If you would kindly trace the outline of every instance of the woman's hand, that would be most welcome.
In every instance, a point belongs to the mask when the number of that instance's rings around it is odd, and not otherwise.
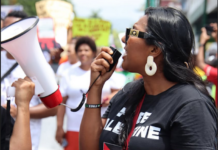
[[[101,75],[98,79],[94,84],[93,86],[103,86],[106,80],[110,78],[110,77],[114,71],[116,67],[116,64],[114,67],[110,72],[106,72],[109,70],[110,66],[110,64],[113,64],[113,60],[111,56],[113,53],[113,52],[110,48],[106,47],[103,47],[101,50],[100,54],[98,55],[92,63],[91,66],[91,85],[99,75],[100,73]]]
[[[209,25],[213,27],[213,33],[212,31],[211,35],[215,40],[217,43],[217,23],[212,23]]]
[[[31,80],[30,78],[26,77],[24,79],[20,79],[19,77],[18,81],[16,81],[11,85],[14,86],[16,88],[15,97],[15,102],[18,108],[19,107],[29,107],[30,100],[31,100],[35,92],[35,85]]]
[[[62,141],[64,137],[65,133],[62,127],[58,127],[56,133],[56,137],[55,137],[57,142],[61,145],[62,143]]]
[[[200,44],[204,45],[207,41],[208,40],[210,39],[210,36],[208,35],[207,34],[206,28],[204,26],[202,29],[201,27],[201,32],[202,30],[200,37]]]

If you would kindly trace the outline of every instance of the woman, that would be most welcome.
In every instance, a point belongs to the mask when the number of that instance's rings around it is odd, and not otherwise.
[[[81,65],[76,67],[72,67],[66,71],[61,80],[60,85],[60,89],[63,99],[63,103],[65,103],[72,108],[76,108],[82,100],[83,93],[85,93],[88,91],[90,80],[90,73],[91,64],[96,54],[96,47],[95,43],[91,38],[87,37],[82,37],[76,42],[75,49],[76,53],[81,64]],[[66,139],[68,144],[65,150],[79,150],[79,142],[78,140],[80,124],[82,119],[83,112],[85,107],[83,106],[80,110],[76,112],[72,112],[69,108],[66,109],[67,121],[67,128]],[[56,135],[56,139],[61,145],[64,134],[63,127],[63,120],[65,112],[65,107],[60,106],[57,116],[57,126],[58,124]],[[105,96],[111,97],[122,87],[119,87],[115,84],[113,79],[105,83],[102,93],[102,98],[107,97]],[[106,110],[106,104],[103,111],[102,109],[102,115]]]
[[[191,50],[194,45],[194,36],[190,25],[188,21],[182,13],[172,8],[148,8],[142,18],[134,24],[133,29],[128,29],[125,37],[122,38],[122,42],[126,43],[125,49],[126,53],[122,66],[124,70],[141,74],[144,78],[128,84],[114,96],[110,102],[108,109],[101,120],[100,112],[100,108],[86,108],[83,117],[80,129],[80,150],[97,150],[110,149],[141,150],[147,149],[152,150],[203,150],[215,149],[216,145],[217,127],[217,114],[214,105],[201,80],[194,73],[192,69],[193,67],[191,59]],[[114,60],[108,55],[112,53],[109,48],[102,48],[102,52],[97,56],[91,67],[91,84],[101,71],[101,75],[95,83],[89,93],[87,100],[87,105],[96,104],[100,104],[100,94],[105,81],[111,76],[112,72],[106,72],[109,66],[105,59],[110,63]]]

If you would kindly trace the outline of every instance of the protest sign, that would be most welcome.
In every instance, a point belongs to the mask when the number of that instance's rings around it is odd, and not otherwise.
[[[42,50],[45,51],[49,51],[50,49],[55,47],[55,37],[54,26],[54,22],[52,18],[41,18],[39,21],[38,25],[37,26],[37,32],[39,43],[41,47]]]
[[[93,37],[95,41],[97,46],[109,46],[109,38],[111,26],[111,24],[110,22],[99,19],[90,19],[74,18],[73,23],[72,29],[72,33],[73,37],[88,36]]]
[[[39,18],[45,18],[49,17],[53,19],[54,20],[55,32],[55,38],[58,43],[59,43],[64,47],[67,43],[67,29],[72,23],[72,18],[73,8],[71,3],[60,0],[43,0],[36,2],[36,8],[37,16],[39,16]]]

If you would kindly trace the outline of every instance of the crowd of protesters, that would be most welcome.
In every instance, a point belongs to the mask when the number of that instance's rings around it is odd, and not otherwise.
[[[82,119],[85,109],[84,105],[78,112],[71,112],[70,109],[63,106],[59,106],[55,108],[48,109],[43,105],[38,96],[33,95],[32,92],[33,85],[29,78],[25,78],[25,74],[20,66],[9,52],[1,47],[1,113],[1,139],[1,149],[7,142],[6,137],[11,136],[10,145],[11,149],[15,149],[20,144],[16,140],[21,137],[22,140],[27,140],[27,143],[32,143],[25,145],[27,150],[32,144],[32,150],[37,150],[39,146],[40,133],[41,129],[41,119],[44,118],[57,115],[57,130],[55,131],[56,135],[56,140],[61,146],[65,138],[68,144],[66,145],[65,150],[79,150],[79,132]],[[63,103],[76,108],[82,98],[82,94],[87,92],[90,82],[91,70],[91,66],[97,55],[97,48],[93,39],[89,37],[73,37],[67,45],[67,59],[63,62],[61,62],[61,53],[65,51],[59,44],[59,48],[50,49],[48,63],[50,64],[56,75],[57,79],[63,99]],[[195,58],[195,65],[201,69],[205,73],[207,83],[209,82],[217,88],[217,49],[216,45],[210,54],[207,50],[208,55],[204,56],[205,48],[208,40],[211,38],[217,43],[217,23],[211,23],[210,25],[213,29],[212,35],[208,35],[206,30],[203,26],[199,42],[198,53]],[[142,78],[142,76],[138,74],[126,71],[121,68],[117,68],[111,78],[105,82],[101,95],[101,102],[102,106],[101,111],[101,117],[105,113],[113,96],[128,83]],[[28,98],[24,99],[25,106],[19,102],[22,97],[15,96],[15,100],[12,100],[10,113],[11,115],[11,124],[10,133],[3,132],[7,125],[5,122],[3,115],[5,114],[6,104],[6,88],[12,85],[18,88],[23,84],[27,87],[31,85],[31,89],[26,88],[16,92],[30,93]],[[12,11],[3,19],[1,19],[1,29],[21,19],[28,17],[24,11]],[[24,132],[19,133],[18,128],[23,125],[19,123],[22,121],[22,115],[28,118],[23,118],[26,122]],[[64,131],[63,124],[64,115],[67,115],[67,131]],[[217,90],[216,88],[215,96],[213,101],[218,109]],[[14,68],[6,77],[2,78],[14,64]],[[211,87],[207,87],[208,92],[211,93]],[[189,63],[185,62],[185,66],[189,67]],[[24,109],[18,109],[25,107],[24,111],[20,111]],[[131,79],[129,78],[129,74],[131,74]],[[30,126],[27,125],[29,121]],[[29,107],[27,108],[27,103]],[[29,113],[29,118],[27,117]]]

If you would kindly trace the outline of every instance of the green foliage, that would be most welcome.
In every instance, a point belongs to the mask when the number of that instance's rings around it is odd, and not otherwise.
[[[30,16],[36,16],[37,15],[36,12],[35,3],[40,0],[17,0],[17,4],[16,2],[17,5],[22,5],[24,9],[25,12]]]
[[[94,10],[90,13],[92,14],[88,17],[91,18],[96,18],[101,19],[101,17],[99,15],[100,10],[96,10],[95,12]]]

